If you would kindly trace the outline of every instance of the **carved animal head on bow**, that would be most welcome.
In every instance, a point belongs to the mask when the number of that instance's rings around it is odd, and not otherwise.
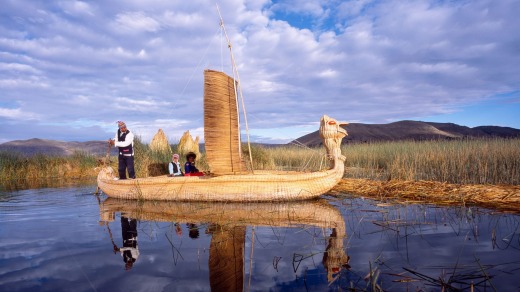
[[[320,121],[320,137],[323,139],[324,145],[326,148],[328,157],[333,160],[336,159],[345,160],[345,157],[341,153],[340,146],[341,148],[341,142],[344,137],[348,135],[347,131],[340,126],[349,124],[346,122],[338,121],[324,114]]]

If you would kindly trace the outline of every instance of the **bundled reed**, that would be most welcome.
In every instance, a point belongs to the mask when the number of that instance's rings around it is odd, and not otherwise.
[[[152,139],[149,146],[151,150],[156,152],[163,153],[167,155],[171,155],[172,153],[171,147],[169,144],[168,139],[166,135],[162,129],[159,129]]]
[[[199,148],[199,139],[198,135],[194,140],[189,131],[187,131],[183,133],[183,134],[179,141],[179,142],[175,150],[182,156],[190,152],[191,152],[195,153],[198,158],[201,154]]]
[[[398,202],[407,203],[426,202],[441,205],[477,205],[496,209],[506,211],[520,212],[520,186],[506,185],[500,185],[454,184],[430,181],[400,181],[396,180],[384,181],[379,181],[364,179],[343,179],[338,184],[331,192],[337,195],[344,194],[351,194],[368,197],[381,200],[392,199],[398,200]]]
[[[237,101],[235,93],[235,83],[234,79],[221,72],[210,70],[204,70],[204,135],[206,147],[206,153],[208,162],[211,172],[217,175],[230,174],[236,174],[245,172],[241,158],[240,148],[239,125],[237,107]]]

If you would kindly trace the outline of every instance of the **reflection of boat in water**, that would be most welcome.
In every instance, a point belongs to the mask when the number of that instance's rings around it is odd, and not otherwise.
[[[344,219],[338,210],[323,199],[299,202],[259,203],[189,202],[149,201],[124,200],[109,198],[100,204],[100,213],[101,221],[108,222],[115,220],[115,213],[121,212],[126,217],[149,221],[176,222],[208,223],[208,231],[212,235],[209,256],[210,280],[212,288],[224,291],[242,291],[244,281],[244,255],[246,232],[247,226],[290,227],[297,227],[312,226],[332,230],[323,258],[323,264],[327,271],[329,281],[333,280],[333,275],[339,272],[342,266],[349,261],[343,248],[343,242],[346,236]]]
[[[292,227],[303,225],[310,225],[325,228],[336,228],[338,232],[338,237],[344,236],[345,230],[343,218],[338,210],[322,199],[306,201],[267,203],[239,203],[217,202],[187,202],[141,201],[109,198],[101,203],[101,221],[111,221],[114,212],[123,212],[128,217],[143,220],[173,222],[209,222],[221,225],[248,226],[252,225],[263,226]]]

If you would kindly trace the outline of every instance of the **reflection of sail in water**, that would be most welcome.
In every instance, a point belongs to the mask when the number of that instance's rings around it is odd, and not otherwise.
[[[348,259],[344,252],[343,243],[345,236],[345,224],[341,213],[325,200],[304,201],[300,202],[256,203],[182,202],[158,201],[140,201],[109,198],[100,205],[100,215],[102,221],[109,221],[113,220],[115,212],[121,212],[126,216],[143,220],[171,222],[188,222],[193,223],[207,222],[211,223],[205,232],[212,234],[209,263],[210,273],[210,283],[213,289],[224,291],[239,291],[243,289],[244,277],[244,256],[246,232],[247,226],[291,227],[313,226],[332,230],[328,241],[328,245],[323,257],[323,264],[327,271],[329,281],[333,280],[333,275],[339,272],[342,266],[347,263]]]
[[[210,284],[213,291],[243,291],[244,267],[244,262],[243,258],[245,242],[246,226],[230,226],[212,225],[209,231],[212,235],[210,247],[209,265],[210,275]]]

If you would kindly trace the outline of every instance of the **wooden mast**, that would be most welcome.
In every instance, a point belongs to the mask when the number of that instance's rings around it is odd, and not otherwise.
[[[237,67],[235,61],[230,40],[228,36],[220,10],[218,4],[216,4],[217,9],[220,19],[220,24],[223,29],[228,45],[230,52],[231,59],[233,72],[233,76],[237,82],[236,83],[238,86],[238,91],[240,95],[242,108],[244,116],[244,120],[245,124],[247,140],[248,149],[251,168],[251,172],[255,173],[254,171],[251,148],[250,143],[250,139],[249,135],[248,128],[247,116],[244,103],[240,79]]]

